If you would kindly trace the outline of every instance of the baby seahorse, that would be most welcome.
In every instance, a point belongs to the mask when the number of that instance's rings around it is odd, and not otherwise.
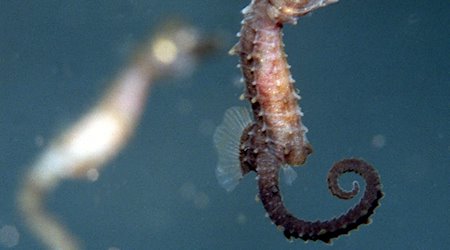
[[[284,23],[296,23],[298,17],[306,14],[313,10],[337,1],[335,0],[254,0],[242,12],[244,16],[241,30],[238,34],[240,40],[229,53],[240,56],[240,65],[246,86],[244,96],[251,104],[253,115],[253,122],[249,112],[242,108],[232,108],[227,111],[223,123],[215,130],[214,141],[219,153],[219,161],[216,174],[221,185],[230,192],[244,175],[251,171],[256,172],[258,178],[259,196],[270,218],[284,233],[287,238],[300,238],[304,240],[320,240],[328,243],[334,238],[347,233],[361,225],[369,223],[369,218],[373,213],[383,195],[379,176],[375,169],[367,163],[358,159],[346,159],[336,163],[328,173],[328,185],[332,194],[342,199],[352,199],[359,191],[359,184],[354,182],[352,190],[348,192],[341,189],[338,183],[339,176],[347,172],[353,172],[362,176],[366,183],[365,192],[359,203],[341,216],[324,221],[307,221],[296,217],[286,210],[282,200],[278,183],[278,171],[286,165],[302,165],[313,150],[306,137],[307,130],[301,120],[303,115],[298,104],[300,97],[295,90],[283,46],[281,29]]]

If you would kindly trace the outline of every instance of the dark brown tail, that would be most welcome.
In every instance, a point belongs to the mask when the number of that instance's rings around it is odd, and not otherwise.
[[[375,208],[379,206],[379,201],[383,195],[379,175],[373,167],[364,161],[357,159],[345,159],[335,164],[328,173],[328,183],[330,191],[336,196],[342,199],[349,199],[355,196],[359,190],[359,186],[355,183],[352,191],[348,192],[343,191],[339,186],[337,180],[339,176],[347,172],[353,172],[363,177],[366,183],[365,193],[358,204],[357,204],[346,213],[330,220],[313,222],[300,219],[288,212],[283,203],[280,191],[278,185],[278,167],[262,167],[258,168],[259,184],[259,192],[260,198],[271,220],[283,231],[285,236],[289,239],[294,238],[300,238],[304,240],[322,241],[328,243],[334,238],[348,233],[360,225],[369,223],[369,218],[374,212]],[[273,163],[277,160],[264,159],[259,163]],[[270,157],[270,154],[266,154],[265,157]]]

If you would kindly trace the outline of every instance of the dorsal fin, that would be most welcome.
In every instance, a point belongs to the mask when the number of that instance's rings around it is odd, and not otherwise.
[[[240,152],[240,140],[242,132],[252,121],[250,111],[243,107],[230,107],[225,113],[223,121],[216,129],[213,137],[214,143],[218,153],[218,162],[216,172],[216,176],[220,185],[228,191],[232,191],[236,187],[243,175],[240,164],[239,156]]]

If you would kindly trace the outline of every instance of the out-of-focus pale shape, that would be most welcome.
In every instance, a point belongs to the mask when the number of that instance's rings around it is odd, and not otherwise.
[[[174,41],[164,38],[160,38],[158,39],[157,39],[152,47],[152,49],[156,59],[160,61],[165,64],[170,64],[171,62],[172,64],[175,59],[178,52],[178,49],[174,42]]]
[[[97,169],[91,168],[93,169],[89,169],[86,174],[88,180],[92,182],[94,182],[98,180],[99,176],[99,171]]]
[[[372,146],[378,149],[379,149],[383,148],[386,144],[386,137],[384,135],[378,134],[379,135],[375,135],[372,139]]]
[[[69,154],[71,153],[76,157],[81,157],[92,158],[104,153],[105,149],[109,147],[114,147],[117,145],[118,139],[123,136],[121,133],[123,125],[121,121],[108,112],[99,112],[97,113],[87,119],[84,124],[80,124],[79,131],[74,131],[79,133],[72,138],[68,138],[68,148]]]
[[[179,191],[182,198],[186,200],[193,200],[197,192],[196,187],[192,182],[186,182],[180,187]]]
[[[44,146],[45,142],[44,138],[41,136],[39,135],[35,137],[35,143],[37,147],[41,147]]]
[[[59,178],[82,177],[86,176],[88,170],[92,168],[98,168],[100,164],[107,160],[110,156],[116,152],[123,142],[125,133],[128,129],[124,127],[124,122],[119,119],[113,114],[100,110],[94,112],[83,119],[76,125],[59,139],[53,143],[37,162],[33,170],[32,175],[35,181],[42,182],[38,185],[44,186],[48,183],[53,185]]]
[[[189,182],[186,182],[181,186],[179,190],[181,197],[187,201],[193,202],[194,206],[199,209],[204,209],[208,207],[210,199],[208,195],[204,192],[202,191],[198,191],[196,187],[193,183]]]
[[[79,249],[79,244],[69,232],[44,209],[43,202],[45,197],[61,180],[69,178],[85,178],[92,181],[98,180],[99,174],[99,169],[119,151],[133,132],[143,110],[150,87],[155,79],[172,75],[184,75],[187,69],[192,69],[198,56],[215,45],[210,44],[211,40],[200,39],[198,32],[192,27],[177,23],[177,25],[172,24],[169,29],[161,29],[154,38],[145,43],[137,52],[129,65],[122,70],[112,82],[111,87],[95,106],[76,123],[51,142],[47,149],[38,157],[25,178],[23,186],[19,193],[18,200],[19,207],[33,232],[51,249],[63,250],[68,249]]]
[[[16,227],[11,225],[5,225],[0,228],[0,246],[2,246],[8,248],[13,248],[17,246],[19,242],[20,236],[20,235]]]
[[[194,206],[199,209],[204,209],[208,207],[209,203],[210,200],[208,195],[204,192],[198,192],[195,197],[193,201],[194,202]]]
[[[294,181],[295,181],[298,176],[296,172],[291,166],[287,165],[286,165],[282,167],[282,169],[284,181],[287,185],[292,185]]]
[[[246,223],[247,223],[247,216],[243,213],[239,213],[237,217],[237,219],[236,219],[238,224],[242,225]]]

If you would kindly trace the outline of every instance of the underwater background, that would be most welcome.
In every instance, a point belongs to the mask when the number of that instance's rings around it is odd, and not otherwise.
[[[127,60],[134,47],[160,23],[172,18],[183,18],[206,33],[213,33],[221,38],[220,50],[200,63],[189,77],[160,80],[152,90],[142,119],[129,143],[102,171],[98,181],[65,181],[48,197],[47,205],[83,243],[87,249],[331,249],[320,242],[287,241],[265,215],[262,204],[254,201],[257,193],[254,173],[245,177],[233,192],[228,193],[218,185],[215,175],[217,156],[212,140],[214,129],[222,120],[225,110],[232,106],[249,106],[238,98],[244,88],[239,84],[240,72],[236,67],[239,58],[226,53],[236,41],[242,18],[241,11],[250,1],[227,0],[181,0],[21,1],[1,0],[0,5],[0,249],[42,249],[40,242],[28,231],[15,206],[15,197],[22,175],[51,139],[76,120],[93,104]],[[350,157],[361,157],[374,165],[381,175],[385,195],[373,218],[373,223],[334,241],[332,249],[446,249],[450,244],[450,95],[450,1],[371,1],[343,0],[300,19],[296,26],[286,25],[284,38],[293,76],[300,91],[304,123],[309,129],[308,138],[315,149],[304,167],[296,168],[298,177],[291,187],[282,183],[282,193],[288,209],[297,216],[308,220],[327,219],[343,213],[358,201],[340,201],[329,195],[325,177],[333,162]],[[341,184],[349,189],[354,175],[341,178]]]

